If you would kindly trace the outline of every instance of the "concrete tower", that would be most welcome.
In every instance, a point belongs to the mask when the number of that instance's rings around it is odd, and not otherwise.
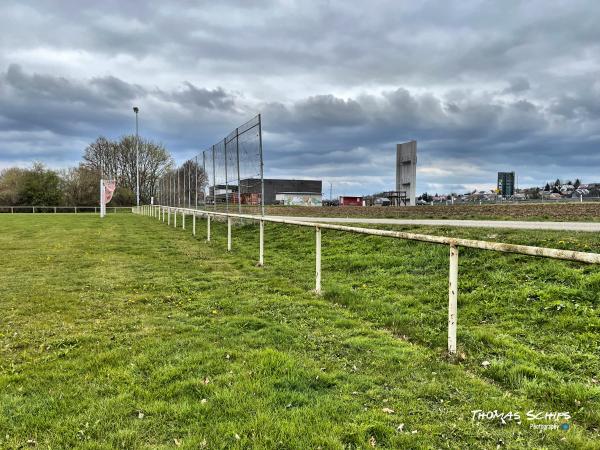
[[[416,176],[417,154],[417,142],[414,140],[408,142],[397,144],[396,186],[396,190],[406,192],[410,207],[416,205]]]

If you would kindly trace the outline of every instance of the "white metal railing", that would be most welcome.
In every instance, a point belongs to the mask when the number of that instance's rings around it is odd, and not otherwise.
[[[157,205],[145,205],[138,207],[132,207],[133,213],[154,217],[165,222],[165,214],[167,224],[171,225],[171,215],[173,215],[173,225],[177,228],[177,215],[182,214],[182,226],[185,230],[185,223],[186,215],[192,215],[192,234],[196,235],[196,217],[207,217],[207,241],[211,240],[211,217],[223,217],[227,219],[227,250],[232,251],[232,218],[248,219],[259,222],[260,227],[259,236],[259,266],[264,266],[264,222],[269,222],[311,227],[315,229],[315,265],[315,293],[321,294],[321,229],[328,229],[370,235],[449,245],[449,295],[448,318],[448,354],[456,354],[456,346],[458,283],[458,265],[459,247],[473,248],[507,253],[511,253],[596,264],[600,264],[600,254],[522,245],[493,242],[395,231],[366,228],[298,220],[283,219],[271,216],[260,216],[245,214],[233,214],[221,212]]]
[[[70,213],[98,213],[101,208],[98,206],[25,206],[21,205],[17,206],[0,206],[0,213]],[[111,211],[115,213],[119,211],[131,210],[131,207],[107,207],[107,211]]]

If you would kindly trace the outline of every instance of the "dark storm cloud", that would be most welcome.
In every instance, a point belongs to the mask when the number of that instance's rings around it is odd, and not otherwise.
[[[132,131],[132,105],[140,106],[143,132],[164,143],[180,158],[189,157],[258,112],[263,113],[268,174],[286,176],[317,176],[347,187],[349,193],[391,188],[395,143],[410,139],[419,140],[419,190],[493,185],[495,170],[513,169],[532,184],[559,176],[592,180],[598,170],[600,123],[600,30],[597,25],[600,3],[574,0],[567,2],[522,1],[398,2],[375,0],[368,3],[343,1],[313,2],[244,1],[208,2],[69,2],[3,2],[0,6],[0,165],[22,163],[35,158],[66,164],[75,162],[86,143],[99,135],[117,136]]]
[[[211,90],[203,88],[198,88],[191,83],[186,81],[182,89],[170,94],[166,94],[165,97],[171,100],[182,104],[193,105],[199,107],[211,109],[231,110],[234,105],[233,97],[225,92],[221,87]]]

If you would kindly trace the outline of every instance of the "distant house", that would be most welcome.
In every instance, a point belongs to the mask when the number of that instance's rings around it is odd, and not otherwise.
[[[357,196],[340,196],[339,199],[339,205],[342,206],[363,206],[363,197]]]

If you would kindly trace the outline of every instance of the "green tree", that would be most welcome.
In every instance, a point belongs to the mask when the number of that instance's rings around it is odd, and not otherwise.
[[[42,163],[34,163],[32,169],[26,170],[19,187],[18,197],[18,201],[20,205],[49,206],[60,205],[62,200],[61,179],[57,172],[47,169]]]

